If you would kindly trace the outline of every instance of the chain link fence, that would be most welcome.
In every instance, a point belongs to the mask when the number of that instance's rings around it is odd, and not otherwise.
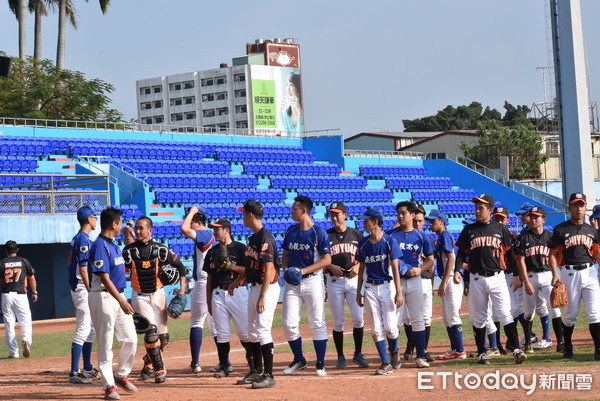
[[[89,205],[99,212],[110,204],[108,176],[86,175],[41,175],[37,174],[23,175],[0,174],[0,214],[71,214],[76,213],[77,209],[84,205]]]

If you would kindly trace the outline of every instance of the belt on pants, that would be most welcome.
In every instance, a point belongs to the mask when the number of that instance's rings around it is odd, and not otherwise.
[[[583,263],[585,264],[569,265],[564,265],[564,267],[568,270],[583,270],[588,268],[592,266],[594,264],[592,263]]]
[[[369,284],[376,285],[380,285],[385,283],[389,283],[390,281],[389,279],[381,280],[369,280],[369,279],[365,281]]]
[[[311,273],[310,273],[302,275],[302,279],[304,279],[310,277],[317,275],[315,274],[317,273],[313,272]]]
[[[220,285],[213,288],[213,289],[228,290],[230,285],[231,284],[223,284],[225,285]]]
[[[497,275],[501,273],[502,273],[502,271],[499,271],[495,272],[490,272],[478,273],[474,273],[472,272],[471,274],[484,277],[492,277]]]
[[[9,294],[26,294],[26,292],[10,291],[6,291],[2,293]]]
[[[118,294],[119,293],[123,293],[125,289],[123,288],[121,289],[117,289]],[[108,292],[108,290],[107,289],[103,289],[100,291],[104,292]]]

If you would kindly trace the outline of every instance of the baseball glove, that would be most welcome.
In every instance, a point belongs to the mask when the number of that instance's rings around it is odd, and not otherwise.
[[[177,268],[169,266],[165,266],[160,269],[159,276],[161,283],[165,286],[176,284],[179,280],[180,276],[179,271]]]
[[[563,283],[556,283],[551,292],[551,304],[552,308],[559,308],[568,305],[568,301],[566,285]]]
[[[169,304],[167,308],[167,313],[171,318],[176,319],[181,316],[187,304],[187,299],[186,295],[176,294],[172,299]]]
[[[215,250],[215,254],[213,258],[213,262],[218,271],[227,271],[232,264],[226,245],[219,244]]]
[[[284,274],[284,280],[288,283],[295,286],[299,284],[301,282],[302,278],[302,272],[298,270],[294,267],[289,267]]]
[[[148,319],[136,312],[132,315],[137,335],[138,334],[145,334],[148,329],[149,329],[151,325]]]

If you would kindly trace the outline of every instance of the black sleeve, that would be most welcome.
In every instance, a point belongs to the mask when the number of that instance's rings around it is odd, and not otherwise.
[[[236,246],[236,251],[238,259],[237,264],[239,266],[245,266],[246,264],[246,256],[247,246],[237,241]]]
[[[211,274],[211,269],[210,265],[212,262],[215,247],[214,247],[207,252],[204,262],[203,269],[205,271],[209,274]]]
[[[176,255],[173,251],[169,249],[167,260],[168,264],[172,266],[177,268],[180,274],[180,276],[185,276],[186,272],[185,271],[185,267],[181,261],[178,255]]]

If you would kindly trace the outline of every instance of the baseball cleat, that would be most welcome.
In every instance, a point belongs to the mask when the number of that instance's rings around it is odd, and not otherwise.
[[[563,358],[566,359],[572,359],[574,358],[573,347],[572,345],[563,345]]]
[[[159,370],[161,371],[157,371],[154,373],[155,383],[164,383],[166,380],[166,370]]]
[[[203,371],[200,365],[198,364],[191,364],[190,367],[192,373],[197,374]]]
[[[19,357],[19,355],[12,354],[10,355],[6,358],[13,359],[18,359]]]
[[[29,358],[30,356],[30,345],[27,341],[23,340],[22,343],[22,351],[24,358]]]
[[[486,352],[489,358],[490,357],[497,356],[501,355],[501,354],[498,348],[488,348]]]
[[[120,400],[120,396],[118,393],[116,386],[111,386],[105,389],[105,395],[104,399],[107,400]]]
[[[69,376],[69,383],[76,384],[89,384],[93,381],[86,376],[80,371],[77,371],[72,375]]]
[[[477,363],[480,364],[485,365],[489,365],[490,363],[490,359],[487,353],[485,352],[484,352],[479,355]]]
[[[498,350],[501,356],[502,355],[507,355],[507,352],[506,351],[502,346],[501,344],[498,348]]]
[[[344,356],[342,355],[343,356],[339,356],[337,361],[336,368],[345,369],[347,366],[346,360]]]
[[[217,372],[221,369],[221,365],[217,364],[209,369],[210,372],[215,373]],[[227,364],[226,370],[230,373],[234,371],[234,369],[232,365],[230,363],[228,366]]]
[[[455,353],[456,357],[455,359],[466,359],[467,357],[467,352],[463,350],[462,352],[458,352],[458,351]]]
[[[228,377],[229,376],[229,372],[227,368],[228,367],[220,367],[218,371],[217,369],[217,373],[216,371],[213,376],[216,378]]]
[[[416,364],[418,368],[425,368],[430,366],[426,359],[424,358],[417,358],[416,360]]]
[[[430,354],[426,351],[424,355],[427,362],[434,362],[435,360],[434,358],[430,356]]]
[[[89,370],[85,370],[85,368],[82,372],[85,376],[92,380],[99,379],[100,379],[100,374],[98,370],[95,368],[93,367]]]
[[[527,361],[527,355],[522,350],[518,349],[516,349],[513,353],[515,359],[515,363],[518,364],[522,364],[526,359]]]
[[[140,378],[142,381],[151,379],[154,375],[154,370],[148,366],[144,366],[141,371],[140,376]]]
[[[359,354],[355,354],[352,360],[353,362],[361,367],[368,367],[369,365],[369,363],[366,359],[365,355],[362,353],[357,353]]]
[[[383,362],[380,366],[376,371],[376,375],[384,375],[393,373],[393,369],[391,364]]]
[[[533,349],[546,349],[552,347],[553,344],[552,341],[544,340],[546,339],[541,339],[541,340],[537,342],[533,345]]]
[[[563,352],[563,348],[564,344],[563,342],[558,342],[560,343],[557,343],[556,351],[557,353],[561,353]]]
[[[437,358],[439,360],[450,360],[455,359],[454,357],[456,353],[456,351],[452,350],[450,350],[445,353],[441,355],[438,355]]]
[[[401,364],[399,356],[399,351],[390,351],[390,358],[392,369],[399,369],[401,366]]]
[[[306,360],[302,361],[299,361],[295,360],[291,362],[287,368],[283,369],[283,373],[287,375],[292,375],[296,373],[297,371],[305,369],[307,365]]]
[[[137,387],[132,383],[131,382],[128,376],[124,376],[126,377],[120,378],[114,377],[115,381],[115,384],[120,387],[124,390],[131,393],[133,392],[137,392]]]
[[[525,353],[530,354],[534,353],[533,347],[534,348],[531,344],[528,344],[525,348],[525,350],[524,348]]]
[[[324,363],[320,362],[317,362],[316,367],[316,375],[322,377],[326,376],[326,371]]]
[[[240,385],[251,384],[259,381],[262,380],[262,375],[254,371],[249,371],[244,378],[240,379],[236,382],[236,385]]]
[[[269,375],[265,374],[261,376],[261,380],[253,383],[252,384],[251,388],[255,389],[270,388],[275,386],[275,379]]]

